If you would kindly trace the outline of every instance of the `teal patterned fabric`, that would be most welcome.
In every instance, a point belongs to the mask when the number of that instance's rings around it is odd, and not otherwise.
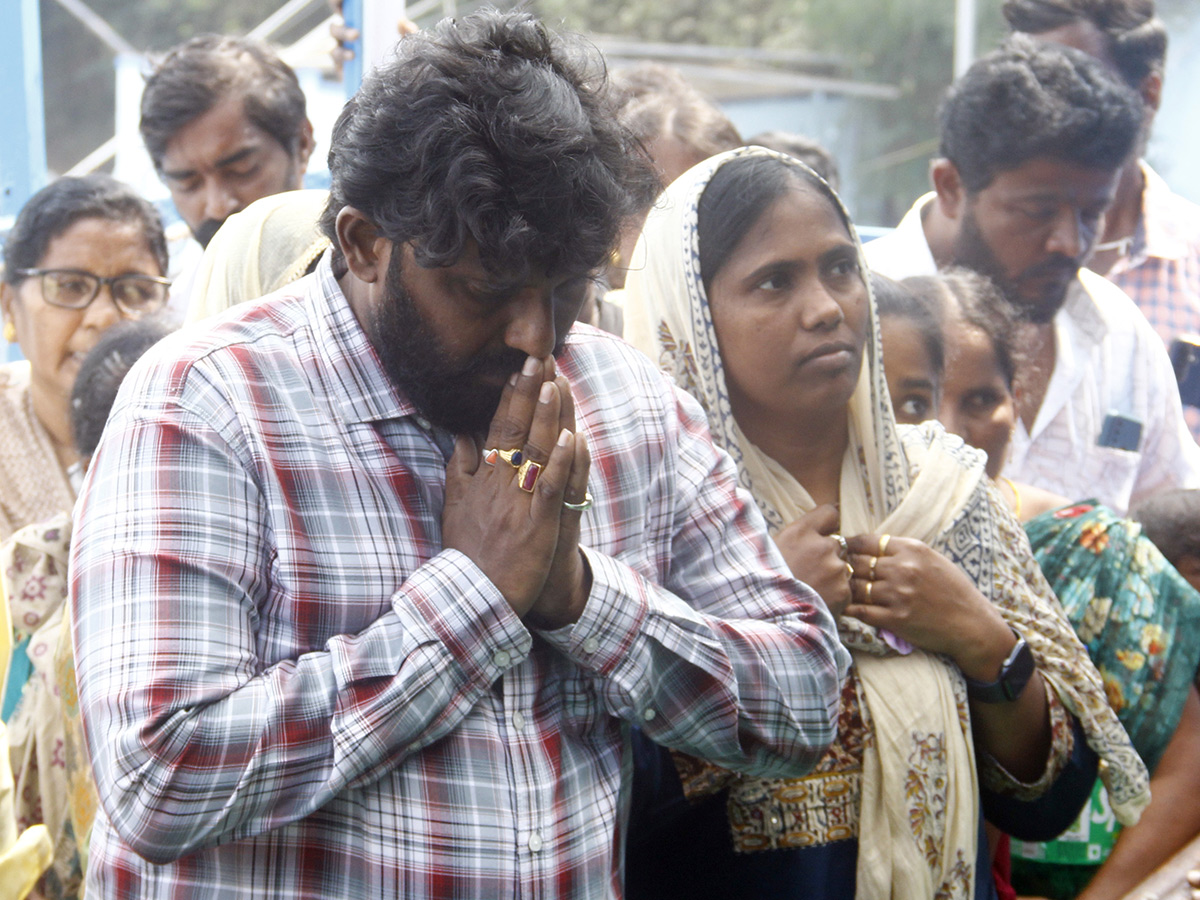
[[[1139,525],[1090,500],[1033,518],[1026,527],[1036,558],[1102,676],[1108,698],[1142,758],[1153,772],[1177,725],[1188,690],[1200,667],[1200,596],[1142,533]]]
[[[1108,699],[1148,767],[1153,771],[1175,731],[1187,694],[1200,666],[1200,596],[1142,533],[1138,523],[1120,517],[1092,500],[1040,515],[1025,525],[1036,557],[1102,676]],[[1060,900],[1076,897],[1109,855],[1119,830],[1100,785],[1074,826],[1054,841],[1036,845],[1012,841],[1012,881],[1018,892]]]

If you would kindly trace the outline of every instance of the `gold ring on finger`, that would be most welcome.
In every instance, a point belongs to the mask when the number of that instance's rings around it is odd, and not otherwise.
[[[849,562],[845,563],[845,567],[848,579],[852,579],[854,574],[854,570],[852,565]]]
[[[542,470],[542,465],[530,459],[524,459],[519,466],[517,473],[517,483],[519,488],[525,492],[532,493]]]
[[[876,580],[876,566],[878,561],[878,557],[872,556],[870,560],[868,576],[868,580],[872,582]]]
[[[879,542],[878,556],[882,556],[886,554],[886,549],[890,541],[891,535],[886,533],[881,536]]]
[[[497,460],[502,460],[514,468],[519,468],[524,461],[524,454],[520,449],[506,450],[501,450],[492,448],[484,451],[484,461],[490,465],[494,465]]]
[[[574,503],[564,500],[563,504],[566,509],[577,512],[582,512],[591,508],[593,504],[593,498],[589,491],[585,491],[585,497],[580,503]]]
[[[871,598],[872,586],[873,582],[867,581],[865,584],[865,602],[869,605],[871,602]]]

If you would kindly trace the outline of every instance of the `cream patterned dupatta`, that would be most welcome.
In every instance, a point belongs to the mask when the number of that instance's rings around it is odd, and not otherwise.
[[[1035,565],[1026,541],[1013,545],[1020,526],[1008,528],[1002,503],[991,503],[980,454],[933,426],[900,433],[895,424],[880,362],[881,354],[872,300],[863,369],[849,404],[850,438],[840,480],[841,528],[844,534],[887,533],[921,539],[956,562],[1031,644],[1041,672],[1067,708],[1080,719],[1089,742],[1107,764],[1101,767],[1115,809],[1124,820],[1135,820],[1148,800],[1148,775],[1107,703],[1100,680]],[[863,719],[874,736],[863,745],[857,896],[862,897],[972,897],[978,827],[978,779],[963,680],[954,665],[844,616],[839,630],[855,661]],[[736,459],[741,485],[752,494],[774,533],[815,506],[810,495],[787,471],[748,440],[733,417],[712,319],[699,270],[698,206],[705,187],[720,166],[746,153],[776,156],[826,193],[857,243],[853,226],[835,194],[801,163],[760,148],[743,148],[708,159],[680,177],[661,197],[647,219],[626,284],[625,335],[704,405],[715,440]]]

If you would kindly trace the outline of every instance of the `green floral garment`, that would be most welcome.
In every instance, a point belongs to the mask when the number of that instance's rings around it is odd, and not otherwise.
[[[1188,692],[1200,666],[1200,597],[1133,522],[1089,501],[1040,515],[1025,525],[1037,560],[1101,674],[1109,701],[1152,773],[1175,730]],[[1108,856],[1118,830],[1100,783],[1076,824],[1057,840],[1041,844],[1012,841],[1013,881],[1018,892],[1063,900],[1077,895]]]

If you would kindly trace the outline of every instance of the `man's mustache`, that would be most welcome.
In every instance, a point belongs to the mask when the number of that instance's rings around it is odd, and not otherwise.
[[[192,232],[194,237],[203,247],[207,247],[210,242],[223,223],[223,220],[218,220],[208,219],[200,223]]]

